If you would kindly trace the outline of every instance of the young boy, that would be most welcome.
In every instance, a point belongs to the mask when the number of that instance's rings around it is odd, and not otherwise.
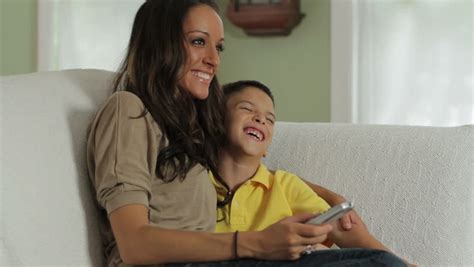
[[[227,141],[219,157],[218,174],[210,174],[211,179],[215,186],[218,196],[218,205],[216,232],[223,232],[261,230],[278,221],[288,216],[303,212],[317,214],[325,211],[330,207],[325,200],[316,195],[300,178],[293,174],[281,170],[273,171],[268,170],[261,162],[271,144],[275,120],[274,101],[270,89],[258,81],[240,81],[224,85],[225,121],[225,127],[227,134]],[[342,230],[338,224],[333,224],[334,228],[328,238],[340,247],[353,247],[377,249],[389,251],[385,246],[373,237],[363,225],[355,225],[350,231]]]

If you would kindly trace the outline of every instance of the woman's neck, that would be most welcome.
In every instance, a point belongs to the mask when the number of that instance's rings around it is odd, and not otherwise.
[[[224,149],[219,155],[218,174],[222,180],[226,183],[231,191],[233,191],[250,178],[254,176],[260,164],[260,158],[255,157],[251,157],[233,154]]]

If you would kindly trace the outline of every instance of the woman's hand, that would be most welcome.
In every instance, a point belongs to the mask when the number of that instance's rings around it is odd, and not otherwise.
[[[253,237],[243,232],[241,238],[239,238],[238,251],[239,256],[244,257],[251,257],[269,260],[295,260],[301,257],[301,253],[307,248],[307,245],[313,245],[318,244],[326,240],[328,233],[332,230],[332,226],[328,224],[318,226],[304,223],[315,215],[311,214],[300,214],[294,216],[288,217],[272,225],[260,232],[253,232]],[[257,240],[253,239],[255,235]]]
[[[235,255],[234,240],[236,235],[232,233],[217,233],[185,231],[159,228],[148,223],[148,208],[142,205],[126,205],[112,212],[109,217],[113,232],[118,245],[120,256],[125,263],[132,265],[142,265],[181,262],[199,262],[229,260],[235,257],[280,260],[298,259],[302,251],[306,249],[308,245],[314,245],[320,243],[326,239],[328,234],[333,228],[329,225],[317,226],[303,223],[315,215],[309,214],[302,214],[286,218],[261,231],[239,232],[237,242],[237,255]]]

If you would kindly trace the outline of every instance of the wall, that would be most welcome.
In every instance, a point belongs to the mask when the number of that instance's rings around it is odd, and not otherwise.
[[[301,10],[307,15],[288,37],[249,37],[239,28],[235,26],[223,16],[225,31],[225,50],[222,56],[222,62],[219,76],[221,84],[241,79],[254,79],[262,81],[270,87],[275,95],[276,103],[277,119],[285,121],[311,121],[328,122],[330,118],[330,0],[301,0]],[[224,14],[229,0],[218,0],[222,15]]]
[[[226,49],[222,57],[222,66],[219,76],[221,83],[233,81],[240,79],[254,79],[262,81],[273,90],[276,100],[277,119],[287,121],[315,121],[326,122],[330,120],[330,0],[301,0],[302,12],[307,15],[288,37],[249,37],[243,31],[232,24],[223,16],[226,37]],[[36,71],[36,35],[37,5],[35,0],[0,0],[1,20],[0,75],[6,75],[31,72]],[[221,8],[221,13],[225,13],[228,0],[216,0]]]
[[[8,75],[32,72],[36,71],[36,38],[37,4],[36,0],[0,0],[0,75]]]

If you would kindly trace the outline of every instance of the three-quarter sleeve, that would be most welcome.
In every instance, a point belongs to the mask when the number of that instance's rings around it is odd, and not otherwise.
[[[120,207],[131,204],[142,204],[148,207],[151,194],[151,180],[154,175],[157,148],[161,133],[152,120],[150,114],[146,114],[144,105],[138,97],[128,92],[115,92],[108,100],[99,112],[91,125],[88,142],[88,162],[90,175],[96,191],[96,196],[99,204],[106,209],[108,214]]]

